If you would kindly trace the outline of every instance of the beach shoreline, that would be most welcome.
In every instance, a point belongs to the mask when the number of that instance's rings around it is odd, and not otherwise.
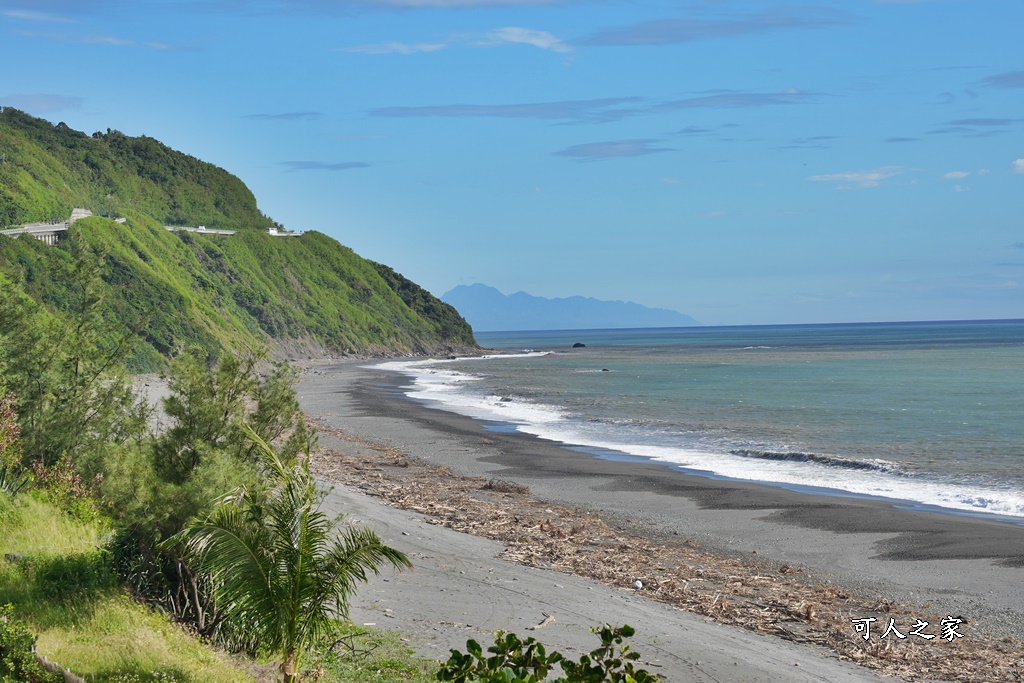
[[[604,459],[525,435],[490,429],[479,421],[431,408],[404,397],[400,388],[409,382],[402,374],[372,369],[361,363],[319,363],[307,367],[298,390],[304,411],[320,423],[358,438],[385,444],[461,475],[514,482],[527,487],[535,500],[589,510],[623,531],[658,541],[691,540],[707,551],[731,558],[753,558],[767,566],[799,566],[807,581],[844,586],[857,594],[923,611],[963,617],[966,629],[998,638],[1024,636],[1024,600],[1017,589],[1024,577],[1024,529],[1014,523],[895,508],[890,502],[820,495],[755,484],[709,479],[642,462]]]

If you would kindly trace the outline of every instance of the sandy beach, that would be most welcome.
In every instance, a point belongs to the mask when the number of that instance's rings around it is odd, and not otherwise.
[[[329,506],[373,527],[414,560],[415,571],[382,577],[358,594],[352,609],[353,620],[402,630],[422,655],[440,659],[471,636],[484,643],[497,628],[536,636],[553,648],[582,653],[597,643],[587,628],[605,622],[636,626],[635,648],[652,670],[670,680],[875,680],[879,672],[914,680],[1010,680],[1024,670],[1020,639],[1024,633],[1024,527],[1010,522],[900,508],[887,501],[852,498],[692,476],[635,459],[601,458],[420,405],[401,396],[402,376],[347,362],[307,366],[298,390],[303,409],[320,426],[325,478],[344,483],[328,499]],[[491,540],[458,532],[461,503],[424,503],[425,482],[461,477],[471,490],[475,481],[502,481],[528,489],[528,495],[486,499],[461,498],[485,507],[461,512],[461,517],[502,514],[502,508],[537,511],[538,524],[525,512],[514,514],[524,536],[548,529],[543,545],[558,556],[560,545],[588,546],[611,537],[625,549],[611,570],[594,571],[601,561],[575,558],[577,570],[526,545],[516,545],[491,530]],[[571,523],[591,529],[589,542],[576,542],[554,526]],[[942,638],[938,620],[951,616],[963,637]],[[919,621],[928,621],[929,641],[907,633]],[[867,641],[852,620],[875,618]],[[710,567],[721,565],[737,576],[711,578]],[[390,468],[385,458],[407,458],[416,465]],[[891,618],[898,631],[880,638]],[[643,589],[634,589],[634,574],[645,579]],[[644,563],[658,555],[661,565]]]

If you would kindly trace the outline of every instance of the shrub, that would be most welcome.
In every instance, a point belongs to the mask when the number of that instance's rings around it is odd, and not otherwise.
[[[484,683],[537,683],[545,681],[554,664],[559,664],[566,676],[549,681],[552,683],[657,683],[657,677],[642,669],[635,669],[633,662],[640,657],[623,641],[635,633],[631,626],[614,627],[607,625],[591,630],[601,638],[601,646],[576,661],[569,660],[555,650],[548,654],[543,644],[530,637],[523,641],[513,633],[498,632],[495,643],[487,649],[491,656],[484,656],[481,646],[474,640],[467,641],[467,654],[451,649],[451,656],[437,674],[437,680],[458,683],[477,681]]]
[[[21,458],[21,446],[20,441],[21,431],[17,419],[17,415],[14,409],[14,395],[4,396],[0,393],[0,467],[19,465]]]
[[[52,504],[80,520],[87,521],[95,519],[98,513],[90,486],[83,482],[78,470],[66,453],[50,466],[46,466],[39,460],[32,462],[31,468],[39,487]]]
[[[113,570],[109,551],[101,549],[91,551],[63,555],[42,557],[31,560],[35,569],[35,579],[38,587],[46,597],[61,598],[111,588],[117,584]]]
[[[0,607],[0,682],[59,683],[63,681],[63,675],[45,672],[35,659],[34,650],[36,638],[22,623],[14,619],[11,615],[13,608],[10,604]]]
[[[17,415],[13,407],[14,399],[13,395],[4,396],[0,393],[0,493],[4,493],[12,498],[28,484],[28,477],[21,466],[21,458],[20,427],[17,421]]]

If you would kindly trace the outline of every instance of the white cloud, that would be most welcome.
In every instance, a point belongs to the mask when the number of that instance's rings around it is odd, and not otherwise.
[[[556,36],[545,31],[521,27],[501,27],[483,34],[452,34],[442,40],[416,43],[391,42],[343,48],[339,51],[372,55],[389,54],[410,54],[434,52],[451,47],[498,47],[508,45],[526,45],[561,53],[572,52],[572,48]]]
[[[882,181],[905,173],[909,170],[904,167],[896,166],[888,166],[870,170],[837,173],[812,176],[807,179],[814,181],[838,183],[838,189],[861,189],[878,187]]]
[[[145,48],[166,51],[185,49],[168,43],[157,41],[141,41],[103,34],[67,33],[50,33],[34,32],[18,30],[16,34],[29,38],[69,43],[118,47]]]
[[[652,147],[658,140],[641,139],[598,142],[575,145],[554,153],[554,155],[568,157],[578,160],[589,160],[632,157],[662,152],[675,151],[671,148]]]
[[[963,179],[970,176],[970,172],[958,171],[952,171],[943,175],[942,178],[946,180],[956,180]]]
[[[347,48],[343,48],[342,51],[356,53],[372,55],[391,54],[401,54],[405,55],[426,52],[433,52],[446,48],[450,43],[445,42],[433,43],[413,43],[389,42],[387,43],[358,46]]]
[[[564,53],[571,52],[572,48],[554,35],[544,31],[520,27],[502,27],[487,33],[485,45],[516,44],[524,44],[547,50]]]
[[[11,9],[13,10],[4,10],[0,14],[15,19],[30,21],[58,23],[74,23],[74,20],[37,11]]]
[[[1024,174],[1024,158],[1014,160],[1011,166],[1011,170],[1013,173]]]

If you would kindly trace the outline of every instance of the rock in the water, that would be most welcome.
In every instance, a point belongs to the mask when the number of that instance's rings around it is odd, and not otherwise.
[[[587,346],[583,343],[579,342],[573,344],[572,348],[584,348]]]

